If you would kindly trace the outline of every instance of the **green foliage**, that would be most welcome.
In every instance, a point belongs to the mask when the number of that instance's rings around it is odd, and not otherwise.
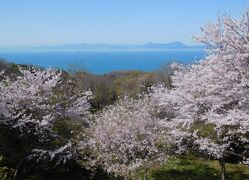
[[[99,110],[103,108],[103,106],[108,105],[114,103],[117,99],[117,94],[114,89],[113,86],[109,86],[109,88],[106,84],[102,83],[104,84],[97,84],[95,88],[94,95],[94,99],[93,103],[95,110]]]
[[[115,90],[118,95],[118,96],[122,96],[126,95],[130,96],[134,96],[138,93],[145,90],[153,84],[154,78],[154,74],[152,73],[146,73],[138,71],[130,71],[128,72],[127,72],[122,76],[118,78],[116,78],[114,82]]]
[[[14,64],[13,63],[10,67],[10,72],[14,74],[19,73],[19,70],[18,65]]]
[[[208,137],[214,140],[216,139],[216,138],[215,134],[216,136],[215,129],[215,125],[210,123],[209,124],[199,121],[201,122],[197,122],[193,124],[192,128],[193,132],[194,130],[198,130],[198,132],[197,132],[199,136],[204,137]]]
[[[87,73],[79,72],[74,75],[77,80],[77,82],[83,85],[85,89],[91,89],[94,94],[94,99],[92,102],[93,112],[95,112],[102,109],[104,106],[112,104],[120,97],[126,96],[135,97],[138,93],[146,91],[148,87],[152,86],[152,84],[159,83],[159,76],[157,72],[149,73],[138,71],[122,71],[120,72],[114,72],[100,76],[88,74]]]
[[[1,180],[5,180],[9,179],[13,176],[14,172],[14,170],[5,166],[2,166],[2,162],[4,161],[4,157],[0,155],[0,178]]]

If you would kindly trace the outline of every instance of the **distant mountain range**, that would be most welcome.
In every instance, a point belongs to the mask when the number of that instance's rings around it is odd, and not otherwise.
[[[4,50],[31,51],[74,51],[95,50],[158,50],[164,50],[171,49],[169,50],[186,49],[202,49],[205,47],[203,46],[190,46],[185,44],[181,42],[160,43],[154,43],[150,42],[145,44],[140,45],[110,44],[106,44],[102,43],[94,44],[83,43],[75,44],[68,44],[52,46],[45,46],[29,47],[9,48],[0,48],[0,50]]]

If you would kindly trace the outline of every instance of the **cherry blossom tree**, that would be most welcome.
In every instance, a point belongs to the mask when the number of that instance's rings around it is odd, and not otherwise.
[[[66,160],[72,158],[74,150],[72,142],[70,138],[63,140],[64,144],[60,144],[56,146],[53,146],[47,149],[51,140],[60,138],[59,136],[54,130],[54,126],[61,120],[67,118],[71,119],[73,123],[74,120],[82,121],[88,121],[90,104],[88,102],[92,95],[90,91],[83,92],[83,91],[76,88],[69,97],[65,90],[68,83],[63,81],[62,72],[54,69],[46,69],[44,70],[32,67],[25,68],[19,67],[19,75],[13,77],[5,75],[5,73],[1,71],[0,94],[1,99],[0,104],[0,123],[5,125],[20,132],[20,135],[25,134],[29,134],[30,137],[36,137],[38,146],[33,146],[33,148],[28,156],[23,158],[17,166],[16,176],[18,172],[19,166],[21,166],[23,161],[36,158],[37,160],[46,158],[51,160],[56,158],[57,163],[66,162]]]
[[[158,88],[152,88],[152,92],[157,90],[158,93],[150,93],[146,95],[142,95],[139,99],[135,99],[126,97],[115,104],[109,106],[96,115],[94,123],[91,126],[89,130],[89,139],[88,143],[82,142],[80,149],[85,150],[87,145],[90,150],[90,154],[87,158],[88,166],[93,167],[99,166],[109,173],[113,173],[117,175],[121,175],[127,178],[138,169],[142,167],[146,169],[153,165],[158,165],[166,161],[168,156],[168,150],[173,140],[169,136],[165,119],[168,114],[171,114],[171,110],[165,111],[166,108],[159,108],[158,104],[159,100],[157,94],[166,88],[156,89]]]
[[[50,110],[53,109],[53,105],[50,102],[53,96],[52,89],[59,83],[61,72],[57,72],[52,69],[47,69],[46,71],[38,70],[32,68],[28,70],[20,68],[21,75],[16,77],[14,80],[9,77],[5,76],[5,79],[0,82],[0,92],[1,100],[0,104],[1,114],[1,123],[11,124],[15,128],[20,128],[21,131],[29,131],[28,125],[33,124],[36,130],[43,128],[47,128],[51,121],[55,118]]]
[[[244,163],[249,163],[249,45],[249,15],[246,11],[242,18],[237,20],[227,16],[220,18],[216,24],[209,24],[202,29],[204,36],[195,38],[199,41],[207,45],[208,55],[197,64],[185,66],[181,65],[173,64],[174,74],[172,78],[173,88],[172,95],[177,106],[177,115],[174,121],[179,123],[184,131],[189,133],[193,139],[193,143],[197,145],[199,150],[206,153],[213,158],[219,159],[222,167],[222,178],[225,179],[225,161],[224,157],[231,154],[237,156],[240,161]]]

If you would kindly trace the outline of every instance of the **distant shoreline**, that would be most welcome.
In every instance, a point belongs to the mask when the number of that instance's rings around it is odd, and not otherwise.
[[[168,43],[148,43],[140,45],[117,44],[106,44],[102,43],[92,44],[85,43],[73,44],[68,44],[52,46],[40,46],[20,47],[4,47],[0,48],[0,52],[9,51],[9,52],[20,51],[26,51],[24,52],[33,51],[39,51],[37,52],[44,51],[95,51],[153,51],[157,50],[157,51],[161,50],[165,51],[170,50],[200,50],[204,49],[204,46],[199,46],[187,45],[181,42],[172,42]]]

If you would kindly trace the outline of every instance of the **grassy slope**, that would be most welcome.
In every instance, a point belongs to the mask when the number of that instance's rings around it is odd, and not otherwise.
[[[217,180],[221,179],[220,176],[220,167],[218,161],[211,160],[207,160],[194,158],[190,159],[184,158],[178,159],[180,158],[171,158],[167,163],[167,164],[161,167],[156,167],[149,170],[149,173],[148,180],[205,180]],[[235,180],[240,180],[249,179],[249,166],[244,165],[240,165],[230,164],[226,164],[227,177],[228,179]],[[137,177],[134,177],[134,179],[138,179],[143,177],[143,172],[140,172]]]

